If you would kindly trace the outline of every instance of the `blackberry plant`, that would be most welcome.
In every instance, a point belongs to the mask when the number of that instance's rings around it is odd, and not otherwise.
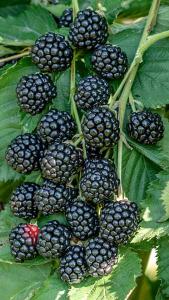
[[[23,2],[6,0],[0,4],[0,132],[0,273],[1,279],[0,292],[4,300],[15,299],[44,299],[48,298],[91,299],[133,300],[140,299],[164,300],[169,298],[168,252],[169,210],[168,196],[169,176],[169,122],[169,112],[168,83],[169,71],[168,25],[169,7],[167,1],[152,0],[146,1],[123,1],[94,1],[69,0],[63,1],[34,0]]]

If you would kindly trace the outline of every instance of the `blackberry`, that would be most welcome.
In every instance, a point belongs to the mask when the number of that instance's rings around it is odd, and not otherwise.
[[[130,115],[130,119],[128,125],[128,130],[129,134],[132,138],[140,143],[145,144],[155,144],[160,140],[163,138],[164,128],[164,126],[160,115],[156,113],[152,113],[151,111],[145,110],[144,111],[138,112],[134,112]]]
[[[93,52],[91,62],[92,60],[92,65],[94,70],[104,78],[109,79],[117,79],[122,78],[125,73],[126,73],[128,66],[128,62],[127,55],[122,51],[120,47],[109,45],[111,44],[105,44],[107,45],[102,45],[100,46]]]
[[[44,109],[45,105],[51,101],[56,95],[56,88],[53,83],[50,77],[47,75],[39,73],[35,73],[37,74],[31,74],[27,76],[23,76],[20,80],[17,86],[16,90],[18,101],[19,104],[22,110],[32,115],[34,115],[40,113]]]
[[[66,249],[70,244],[71,234],[69,230],[66,226],[62,225],[57,221],[53,220],[55,221],[50,221],[45,225],[42,227],[38,238],[37,247],[38,253],[42,256],[46,258],[51,258],[53,259],[58,257],[62,255]]]
[[[70,27],[71,23],[72,25],[73,19],[73,12],[72,8],[67,8],[69,9],[65,9],[62,14],[60,18],[59,19],[59,26],[62,27]]]
[[[35,201],[35,205],[37,206],[38,210],[41,214],[46,216],[49,215],[54,214],[58,212],[64,212],[67,204],[73,200],[76,194],[76,189],[74,189],[70,187],[68,188],[62,185],[57,185],[53,184],[52,185],[50,181],[47,185],[46,181],[39,189],[37,189],[34,197]]]
[[[50,145],[48,149],[45,151],[44,156],[41,162],[41,168],[43,177],[51,180],[57,183],[65,183],[69,181],[73,175],[77,173],[79,169],[82,164],[82,154],[81,150],[70,144],[62,143],[55,143],[51,145]]]
[[[52,143],[56,141],[63,141],[67,139],[71,139],[75,131],[76,126],[74,121],[68,112],[59,111],[54,109],[51,109],[47,114],[42,117],[38,126],[37,132],[40,137],[44,143]]]
[[[105,18],[94,11],[90,9],[84,9],[86,10],[79,11],[73,23],[70,27],[69,38],[74,47],[79,48],[83,48],[90,49],[94,48],[100,44],[104,44],[106,42],[108,35],[108,26]]]
[[[64,36],[51,32],[46,33],[48,34],[43,35],[37,39],[31,51],[32,61],[37,65],[39,69],[45,72],[50,72],[63,71],[67,69],[70,65],[73,57],[73,51],[68,42],[69,41],[66,41]]]
[[[101,79],[95,76],[87,76],[87,77],[81,80],[78,85],[77,90],[75,94],[75,102],[77,103],[78,107],[84,110],[88,110],[93,108],[96,107],[107,104],[108,100],[110,96],[109,86],[107,82],[103,79]]]
[[[72,204],[68,206],[66,210],[66,214],[67,220],[69,224],[73,234],[75,237],[81,240],[84,240],[88,238],[97,234],[99,227],[98,217],[94,208],[85,202],[80,200],[75,200]]]
[[[126,244],[135,232],[137,230],[140,220],[138,208],[136,203],[134,202],[130,202],[126,200],[120,200],[122,201],[108,202],[106,203],[101,213],[100,222],[100,236],[110,242],[118,244]]]
[[[95,277],[107,275],[111,272],[113,267],[117,262],[117,256],[118,250],[116,246],[111,244],[108,242],[98,237],[94,237],[96,238],[91,239],[86,246],[86,253],[85,257],[88,268],[88,272],[90,275]]]
[[[85,199],[90,200],[94,203],[100,203],[107,199],[111,198],[113,195],[113,193],[117,193],[119,182],[117,175],[115,171],[110,174],[104,175],[104,170],[103,172],[96,169],[97,170],[91,170],[89,169],[86,173],[81,179],[80,183],[80,187],[83,195]]]
[[[39,162],[42,157],[44,149],[44,147],[40,139],[35,135],[29,133],[25,133],[25,134],[17,136],[16,138],[12,140],[6,152],[6,159],[8,164],[15,170],[20,173],[24,174],[28,174],[35,170],[39,168]]]
[[[37,254],[36,246],[39,232],[39,230],[37,226],[32,224],[19,224],[19,225],[12,229],[10,233],[9,238],[11,253],[14,257],[16,262],[22,262],[27,259],[33,259]]]
[[[88,112],[88,113],[85,117],[82,127],[83,134],[86,142],[89,146],[97,149],[98,148],[109,147],[114,145],[118,142],[120,129],[119,128],[119,122],[116,118],[113,112],[108,109],[109,108],[101,107],[97,107],[99,108],[95,108]]]
[[[15,192],[14,190],[11,196],[11,203],[10,201],[11,209],[12,213],[17,217],[19,217],[25,219],[32,218],[36,218],[38,213],[34,200],[34,195],[36,191],[39,187],[40,186],[34,183],[26,182],[28,183],[24,183],[16,188]]]
[[[60,267],[61,279],[69,283],[70,284],[78,283],[85,277],[87,270],[85,259],[85,251],[84,247],[78,245],[74,245],[67,248],[66,253],[62,257],[60,263]]]

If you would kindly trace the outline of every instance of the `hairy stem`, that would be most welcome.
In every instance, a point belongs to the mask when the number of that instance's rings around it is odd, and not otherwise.
[[[0,59],[0,63],[6,62],[16,59],[26,56],[30,54],[30,51],[26,51],[19,54],[16,54],[11,56]]]
[[[134,80],[136,76],[139,65],[142,61],[142,54],[143,56],[145,49],[146,51],[145,44],[148,37],[148,36],[152,29],[155,24],[159,6],[160,2],[160,0],[153,0],[152,3],[147,19],[146,23],[140,42],[133,61],[129,70],[131,69],[126,81],[121,93],[121,95],[119,99],[119,120],[121,133],[120,140],[118,144],[118,175],[121,183],[121,187],[120,192],[122,192],[122,159],[123,145],[122,134],[124,118],[126,107],[127,102],[129,97]]]

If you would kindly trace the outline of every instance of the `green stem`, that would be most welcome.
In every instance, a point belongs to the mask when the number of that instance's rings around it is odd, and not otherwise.
[[[75,18],[79,10],[78,0],[72,0],[73,16],[73,18]]]
[[[144,45],[143,43],[142,49],[143,53],[151,46],[155,43],[162,39],[169,37],[169,30],[167,31],[165,31],[160,33],[154,34],[148,37],[145,43]]]
[[[135,112],[136,111],[135,102],[131,91],[129,97],[129,102],[133,112]]]
[[[119,120],[121,133],[120,138],[120,140],[118,144],[118,174],[121,184],[121,192],[122,190],[122,159],[123,145],[122,134],[124,118],[126,107],[127,102],[131,91],[132,86],[140,64],[142,61],[142,56],[144,53],[145,44],[148,36],[152,29],[155,23],[157,15],[160,2],[160,0],[153,0],[152,3],[147,19],[146,23],[140,42],[136,53],[133,61],[129,70],[131,69],[126,81],[121,93],[121,95],[119,99]]]
[[[1,59],[0,58],[0,63],[6,62],[16,59],[26,56],[30,54],[30,51],[26,51],[19,54],[17,54]]]

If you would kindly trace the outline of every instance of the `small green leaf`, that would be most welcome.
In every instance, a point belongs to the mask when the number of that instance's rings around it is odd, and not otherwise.
[[[163,238],[159,241],[158,252],[158,277],[161,281],[161,285],[162,289],[164,295],[169,297],[169,258],[168,253],[169,245],[169,241],[168,236],[167,238]]]
[[[62,111],[66,111],[70,112],[70,103],[69,99],[70,91],[70,71],[68,68],[63,74],[62,72],[58,80],[56,76],[55,84],[57,88],[57,96],[53,101],[52,107]]]

